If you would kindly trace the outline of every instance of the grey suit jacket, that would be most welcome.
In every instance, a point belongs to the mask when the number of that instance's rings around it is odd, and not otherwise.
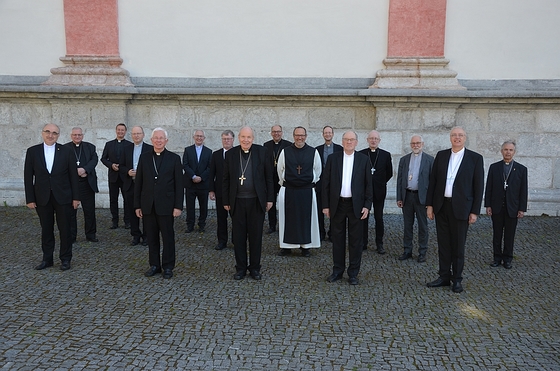
[[[429,183],[429,179],[434,159],[432,156],[422,151],[422,157],[420,165],[418,181],[418,192],[420,203],[425,205]],[[412,153],[409,153],[401,158],[399,162],[398,169],[396,193],[396,200],[406,202],[406,190],[408,183],[408,178],[409,166]]]

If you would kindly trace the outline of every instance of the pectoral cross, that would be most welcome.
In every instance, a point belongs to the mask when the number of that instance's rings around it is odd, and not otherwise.
[[[505,182],[504,180],[504,191],[507,190],[508,185],[506,180]]]
[[[374,175],[376,169],[372,167],[371,170],[371,174]]]
[[[240,185],[243,185],[244,180],[248,179],[243,176],[245,175],[241,175],[239,178],[240,182]]]
[[[298,173],[299,175],[302,168],[299,164],[298,167],[296,168],[298,171]]]
[[[80,161],[78,161],[76,163],[78,167],[80,165]]]

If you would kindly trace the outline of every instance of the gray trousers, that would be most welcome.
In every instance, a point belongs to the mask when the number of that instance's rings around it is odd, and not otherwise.
[[[425,255],[427,250],[428,242],[429,238],[427,222],[426,206],[420,203],[418,193],[407,191],[405,202],[402,209],[404,222],[404,228],[403,245],[405,253],[412,253],[413,247],[413,233],[414,219],[416,218],[418,225],[418,244],[419,246],[418,251],[419,255]]]

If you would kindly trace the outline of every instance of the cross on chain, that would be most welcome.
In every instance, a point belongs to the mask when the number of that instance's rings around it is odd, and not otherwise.
[[[302,168],[299,164],[298,167],[296,168],[298,171],[298,173],[299,175]]]
[[[247,178],[243,176],[245,175],[242,175],[239,177],[240,183],[240,185],[243,185],[243,181],[247,179]]]

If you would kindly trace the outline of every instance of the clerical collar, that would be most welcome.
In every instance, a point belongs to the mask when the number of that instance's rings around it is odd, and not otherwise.
[[[81,146],[80,145],[80,143],[74,145],[77,147]]]
[[[333,144],[331,143],[329,144],[325,144],[325,146],[329,147]]]
[[[279,144],[281,140],[277,142],[273,141],[275,145],[278,145]]]
[[[142,142],[138,144],[135,144],[136,147],[142,146],[143,143]]]
[[[117,138],[118,143],[121,143],[122,141],[123,140],[118,140]]]
[[[505,165],[510,165],[511,163],[512,161],[513,163],[513,160],[508,162],[504,160]]]
[[[154,153],[158,156],[160,156],[163,151],[161,152],[155,152],[154,150]]]
[[[377,149],[370,149],[371,152],[376,152]]]
[[[420,153],[413,153],[414,156],[418,156],[422,154],[422,152],[418,152]]]

